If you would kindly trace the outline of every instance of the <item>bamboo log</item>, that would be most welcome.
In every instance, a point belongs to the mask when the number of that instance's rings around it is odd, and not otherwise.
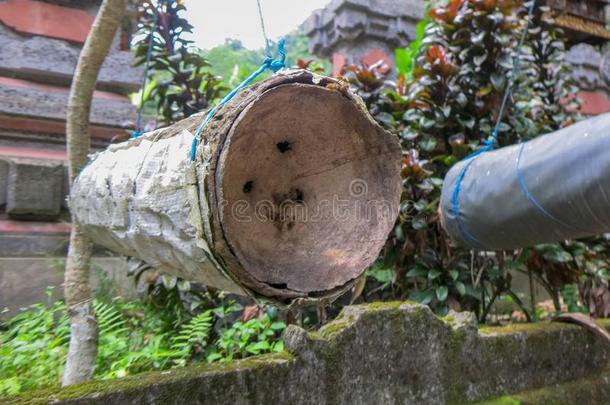
[[[76,181],[71,193],[71,208],[76,220],[95,242],[119,253],[141,259],[167,273],[232,292],[287,304],[333,299],[349,289],[353,283],[377,257],[397,217],[401,189],[400,174],[400,150],[397,139],[374,122],[360,99],[333,79],[317,76],[305,71],[293,70],[282,73],[242,91],[218,113],[206,128],[194,162],[188,158],[193,135],[204,117],[200,113],[176,124],[111,147],[95,156]]]

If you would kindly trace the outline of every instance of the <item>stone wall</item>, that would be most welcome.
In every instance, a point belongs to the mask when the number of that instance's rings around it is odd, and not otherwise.
[[[6,307],[13,311],[36,302],[44,302],[46,286],[54,286],[56,292],[60,292],[63,279],[62,263],[66,253],[70,229],[66,198],[68,187],[66,160],[65,122],[70,85],[80,52],[101,2],[97,0],[0,0],[0,313]],[[143,69],[134,67],[134,56],[127,48],[135,19],[132,1],[131,7],[102,67],[93,98],[90,129],[93,150],[98,150],[108,145],[112,139],[127,139],[134,124],[136,109],[127,95],[138,90],[142,81]],[[121,259],[108,257],[107,252],[97,251],[94,266],[113,278],[120,272],[125,273],[125,264]],[[122,279],[119,285],[132,285]]]
[[[582,113],[588,115],[596,115],[610,111],[610,51],[603,52],[597,47],[585,43],[581,43],[570,48],[566,55],[566,60],[572,66],[571,71],[572,78],[576,81],[581,90],[578,95],[582,102]]]
[[[0,74],[28,80],[33,79],[39,82],[64,86],[69,86],[80,52],[80,45],[60,39],[38,36],[22,35],[5,26],[0,24]],[[115,44],[113,49],[104,62],[98,78],[97,88],[122,94],[138,91],[143,73],[141,69],[133,67],[133,57],[131,52],[118,49],[119,45]]]
[[[68,179],[67,165],[61,160],[37,159],[0,156],[0,311],[6,308],[13,314],[20,309],[34,303],[47,301],[46,292],[47,287],[54,287],[53,299],[61,298],[63,278],[64,258],[67,253],[70,232],[69,215],[67,207]],[[134,280],[127,278],[127,265],[125,259],[113,256],[107,251],[96,249],[93,261],[92,282],[95,287],[99,285],[100,278],[109,278],[115,282],[111,283],[117,288],[116,295],[133,296],[135,292]]]
[[[153,404],[438,404],[462,404],[486,401],[490,404],[601,404],[610,402],[610,348],[607,343],[577,326],[558,324],[519,325],[500,328],[477,328],[472,315],[453,313],[439,320],[427,307],[416,304],[395,302],[346,307],[337,319],[316,332],[309,332],[292,325],[285,332],[286,353],[254,357],[246,360],[138,375],[122,379],[90,383],[61,390],[40,391],[7,401],[8,404]]]

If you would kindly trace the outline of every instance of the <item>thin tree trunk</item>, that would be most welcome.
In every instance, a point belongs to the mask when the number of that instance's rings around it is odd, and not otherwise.
[[[104,0],[80,55],[71,88],[67,116],[67,144],[69,160],[69,175],[71,184],[86,163],[90,146],[89,131],[89,118],[92,99],[99,71],[112,43],[126,6],[126,0]],[[91,289],[89,283],[90,260],[92,249],[91,243],[74,220],[65,272],[65,294],[71,320],[71,336],[68,355],[62,382],[64,386],[86,381],[92,377],[96,361],[98,337],[98,328],[93,306]]]

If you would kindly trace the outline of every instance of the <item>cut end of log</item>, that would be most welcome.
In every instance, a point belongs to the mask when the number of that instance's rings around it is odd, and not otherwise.
[[[377,257],[396,219],[400,181],[398,175],[399,152],[394,138],[375,125],[352,100],[340,92],[320,86],[294,83],[282,85],[267,91],[245,109],[235,122],[224,145],[217,174],[217,192],[222,208],[220,219],[226,240],[245,272],[257,281],[277,289],[305,293],[325,291],[342,286],[358,277]]]

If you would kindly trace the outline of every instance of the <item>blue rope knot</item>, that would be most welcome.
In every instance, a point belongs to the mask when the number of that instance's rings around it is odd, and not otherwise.
[[[483,143],[484,147],[481,149],[485,149],[485,151],[490,151],[494,149],[498,142],[496,137],[494,136],[491,137],[483,141]]]
[[[264,62],[263,65],[264,65],[275,73],[284,68],[285,66],[284,62],[273,58],[268,56],[269,57],[266,57]]]
[[[133,130],[130,135],[132,139],[135,139],[141,136],[144,132],[143,130]]]
[[[267,56],[259,68],[229,93],[214,107],[209,111],[201,125],[197,129],[191,146],[190,157],[191,162],[196,160],[196,152],[201,134],[206,125],[210,122],[220,108],[227,104],[237,93],[248,86],[252,82],[262,74],[265,70],[269,69],[274,73],[276,73],[285,67],[286,56],[285,45],[285,39],[281,38],[278,42],[277,58],[275,59],[271,56]]]
[[[267,56],[264,61],[263,65],[270,69],[274,73],[276,73],[285,67],[286,54],[285,47],[285,39],[282,38],[278,43],[278,57],[279,58],[275,59],[271,56]]]
[[[451,210],[453,215],[454,215],[460,232],[466,241],[470,245],[479,249],[484,250],[484,248],[480,241],[473,235],[468,230],[462,221],[459,203],[459,197],[461,190],[462,184],[468,171],[478,156],[484,153],[494,150],[497,143],[497,133],[495,130],[491,136],[481,142],[485,145],[468,156],[463,160],[468,162],[462,169],[457,178],[452,196],[452,206]]]

